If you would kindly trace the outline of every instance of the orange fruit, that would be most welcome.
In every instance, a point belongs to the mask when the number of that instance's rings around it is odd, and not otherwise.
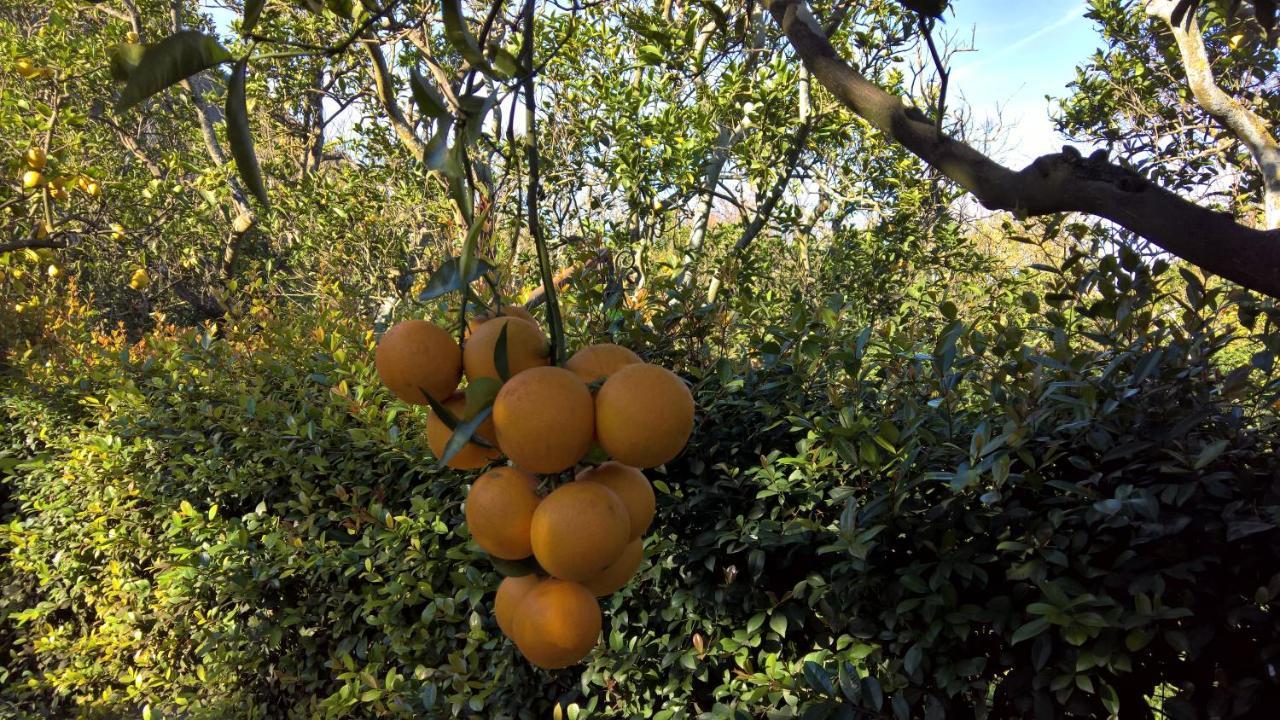
[[[599,574],[617,560],[630,539],[630,518],[625,504],[615,493],[600,483],[588,482],[570,482],[549,493],[534,511],[530,529],[533,552],[539,564],[551,575],[565,580],[584,581]]]
[[[638,468],[654,467],[670,461],[680,453],[691,435],[694,417],[694,401],[691,393],[679,377],[665,368],[649,364],[632,364],[617,370],[601,387],[596,396],[596,433],[600,446],[617,461]]]
[[[513,613],[513,638],[518,648],[530,663],[543,669],[559,669],[578,663],[588,655],[598,642],[602,626],[601,612],[597,601],[590,591],[580,584],[552,578],[544,580],[526,594]]]
[[[533,314],[521,305],[505,305],[495,314],[492,312],[487,312],[476,316],[469,320],[467,332],[468,336],[477,328],[487,322],[497,317],[507,316],[528,321],[541,331],[539,324]]]
[[[471,470],[479,468],[501,458],[501,452],[496,448],[487,448],[474,442],[469,442],[445,464],[449,467],[461,470]],[[427,444],[437,459],[442,457],[453,432],[437,414],[432,412],[426,422]],[[463,416],[466,404],[465,394],[456,392],[442,404],[461,422],[465,420]],[[496,443],[492,417],[481,423],[477,433],[492,445]]]
[[[497,589],[493,605],[494,616],[502,632],[510,638],[513,634],[513,614],[516,608],[529,592],[537,586],[542,580],[537,574],[530,574],[525,576],[504,578]]]
[[[532,476],[514,467],[497,467],[483,474],[473,483],[466,500],[465,518],[473,539],[488,554],[502,559],[517,560],[532,555],[531,524],[533,515],[541,500],[536,493],[536,479]]]
[[[375,367],[380,378],[396,397],[409,404],[428,404],[423,392],[429,393],[432,398],[443,401],[456,390],[461,377],[461,350],[447,331],[431,323],[420,320],[406,320],[392,327],[382,336],[375,353]]]
[[[620,556],[616,560],[597,575],[583,582],[584,586],[597,597],[609,595],[623,588],[635,574],[643,559],[643,540],[635,539],[625,546]]]
[[[585,347],[579,350],[565,362],[564,367],[578,374],[587,383],[605,379],[624,366],[643,362],[635,353],[626,348],[615,344],[602,343]]]
[[[600,483],[614,492],[623,502],[627,509],[630,520],[630,536],[633,540],[641,537],[651,524],[655,513],[656,498],[651,484],[640,470],[615,461],[611,461],[583,471],[577,475],[576,480]]]
[[[516,375],[503,385],[494,401],[493,416],[499,448],[517,465],[526,470],[539,473],[556,473],[572,467],[587,453],[591,446],[595,425],[591,393],[581,379],[570,371],[557,367],[536,367]],[[519,321],[511,321],[516,325],[524,325]]]
[[[467,379],[474,380],[483,377],[500,378],[494,360],[494,351],[503,328],[507,329],[507,352],[509,376],[513,377],[526,369],[547,365],[549,361],[548,342],[536,325],[515,317],[500,317],[479,325],[466,342],[463,352],[463,363]]]

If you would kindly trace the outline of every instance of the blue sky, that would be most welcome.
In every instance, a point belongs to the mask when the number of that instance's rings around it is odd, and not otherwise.
[[[1021,165],[1042,154],[1060,149],[1064,140],[1056,135],[1048,118],[1051,106],[1044,96],[1064,97],[1068,94],[1067,85],[1074,77],[1075,67],[1091,55],[1102,42],[1093,23],[1085,18],[1086,3],[1079,0],[955,0],[945,22],[945,32],[965,45],[971,41],[975,51],[955,55],[950,90],[970,106],[974,121],[993,120],[999,110],[1008,133],[1004,148],[992,148],[1000,161]]]

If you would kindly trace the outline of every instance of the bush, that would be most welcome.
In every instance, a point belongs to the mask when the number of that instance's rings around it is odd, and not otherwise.
[[[531,669],[501,637],[488,610],[499,577],[468,539],[459,507],[470,475],[438,470],[424,448],[422,412],[392,402],[369,368],[374,337],[340,308],[221,329],[159,331],[135,347],[111,338],[64,340],[57,363],[30,357],[4,380],[5,490],[0,638],[11,648],[0,662],[0,707],[13,716],[175,714],[185,717],[545,716],[556,701],[597,717],[1021,717],[1142,716],[1152,695],[1172,717],[1249,716],[1280,696],[1272,676],[1280,633],[1269,607],[1280,590],[1280,492],[1268,333],[1243,341],[1213,318],[1237,307],[1271,327],[1275,310],[1134,262],[1083,263],[1076,257],[1023,289],[942,288],[925,277],[907,289],[895,313],[866,326],[852,302],[828,295],[769,328],[742,330],[749,353],[690,365],[700,420],[688,452],[653,477],[660,503],[645,566],[630,587],[606,601],[605,642],[584,667],[546,675]],[[987,300],[962,311],[948,297]]]

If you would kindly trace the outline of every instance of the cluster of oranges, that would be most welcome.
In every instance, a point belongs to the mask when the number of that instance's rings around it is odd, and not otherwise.
[[[493,603],[497,624],[531,663],[542,668],[561,668],[580,662],[598,642],[602,624],[598,598],[622,589],[638,569],[643,557],[643,536],[655,516],[655,493],[641,469],[665,464],[682,451],[693,429],[694,401],[683,380],[667,369],[643,362],[633,351],[614,344],[595,344],[577,351],[561,368],[550,364],[547,338],[524,307],[507,306],[497,314],[474,318],[460,347],[445,329],[421,320],[406,320],[386,331],[377,348],[374,364],[382,381],[402,401],[444,408],[452,419],[433,412],[427,422],[427,445],[441,458],[456,428],[479,422],[470,440],[446,459],[445,465],[466,471],[496,465],[474,481],[466,499],[465,516],[471,536],[487,554],[505,561],[521,561],[534,572],[504,578]],[[595,447],[613,459],[581,468],[574,478],[540,496],[538,475],[555,475],[578,467]],[[470,386],[490,384],[497,388],[490,407],[456,391],[464,374]],[[506,456],[511,464],[495,465]]]

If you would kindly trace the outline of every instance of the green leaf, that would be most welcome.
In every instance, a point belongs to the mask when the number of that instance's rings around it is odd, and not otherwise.
[[[234,66],[228,85],[226,108],[227,133],[229,146],[241,179],[262,205],[269,209],[270,203],[255,152],[247,113],[245,91],[247,67],[247,60],[242,60]]]
[[[459,258],[455,257],[447,260],[435,271],[429,280],[427,286],[420,294],[418,299],[423,302],[431,300],[451,292],[459,291],[495,268],[484,259],[478,259],[469,276],[464,280],[459,271]]]
[[[410,68],[410,86],[415,103],[422,115],[433,118],[440,118],[449,116],[449,111],[444,99],[435,89],[419,72],[416,66]]]
[[[510,376],[509,368],[508,345],[508,338],[509,322],[504,324],[495,345],[494,354],[494,365],[497,372],[502,381],[508,380]]]
[[[446,464],[455,455],[467,445],[473,434],[492,413],[492,406],[484,409],[475,415],[460,423],[456,426],[439,460],[440,465]]]
[[[432,412],[437,414],[445,425],[451,430],[455,430],[460,422],[458,418],[442,404],[442,401],[438,400],[430,395],[426,390],[420,387],[419,390],[427,400]]]
[[[424,148],[423,164],[430,170],[438,171],[449,178],[461,178],[462,168],[454,154],[449,151],[449,133],[453,123],[453,116],[446,116],[437,120],[435,132]]]
[[[489,209],[487,207],[479,217],[472,218],[463,246],[462,251],[458,259],[458,272],[461,277],[471,277],[483,260],[476,257],[475,252],[480,235],[485,225]]]
[[[137,43],[120,43],[111,47],[108,51],[110,71],[114,81],[118,83],[126,83],[140,62],[145,52],[145,46]]]
[[[542,570],[534,558],[531,557],[520,560],[508,560],[491,556],[488,558],[497,572],[505,577],[520,577],[530,575]]]
[[[241,35],[246,36],[252,33],[257,24],[264,6],[266,0],[245,0],[243,19],[241,26]]]
[[[325,3],[329,10],[341,17],[350,20],[353,16],[353,0],[326,0]]]
[[[163,90],[197,73],[231,60],[233,56],[212,37],[193,30],[184,30],[173,34],[158,43],[147,46],[136,67],[132,71],[117,103],[117,110],[122,111]]]
[[[515,55],[505,48],[498,47],[492,51],[493,58],[492,62],[495,73],[500,77],[504,79],[510,79],[523,76],[525,70]]]
[[[1016,630],[1011,639],[1012,644],[1016,644],[1036,636],[1043,632],[1049,627],[1050,623],[1044,618],[1038,618],[1025,624]]]
[[[491,74],[491,69],[484,57],[475,38],[471,32],[462,13],[461,0],[442,0],[442,11],[445,29],[445,37],[458,51],[467,62],[477,69],[487,74]]]
[[[491,406],[494,399],[501,388],[502,383],[496,379],[488,377],[483,377],[469,382],[465,391],[466,403],[463,417],[471,417],[485,408]]]
[[[1229,440],[1223,439],[1207,445],[1199,454],[1194,465],[1194,469],[1201,469],[1209,464],[1225,451],[1229,444]]]
[[[787,615],[780,613],[770,616],[769,625],[772,630],[780,636],[785,636],[788,625]]]

